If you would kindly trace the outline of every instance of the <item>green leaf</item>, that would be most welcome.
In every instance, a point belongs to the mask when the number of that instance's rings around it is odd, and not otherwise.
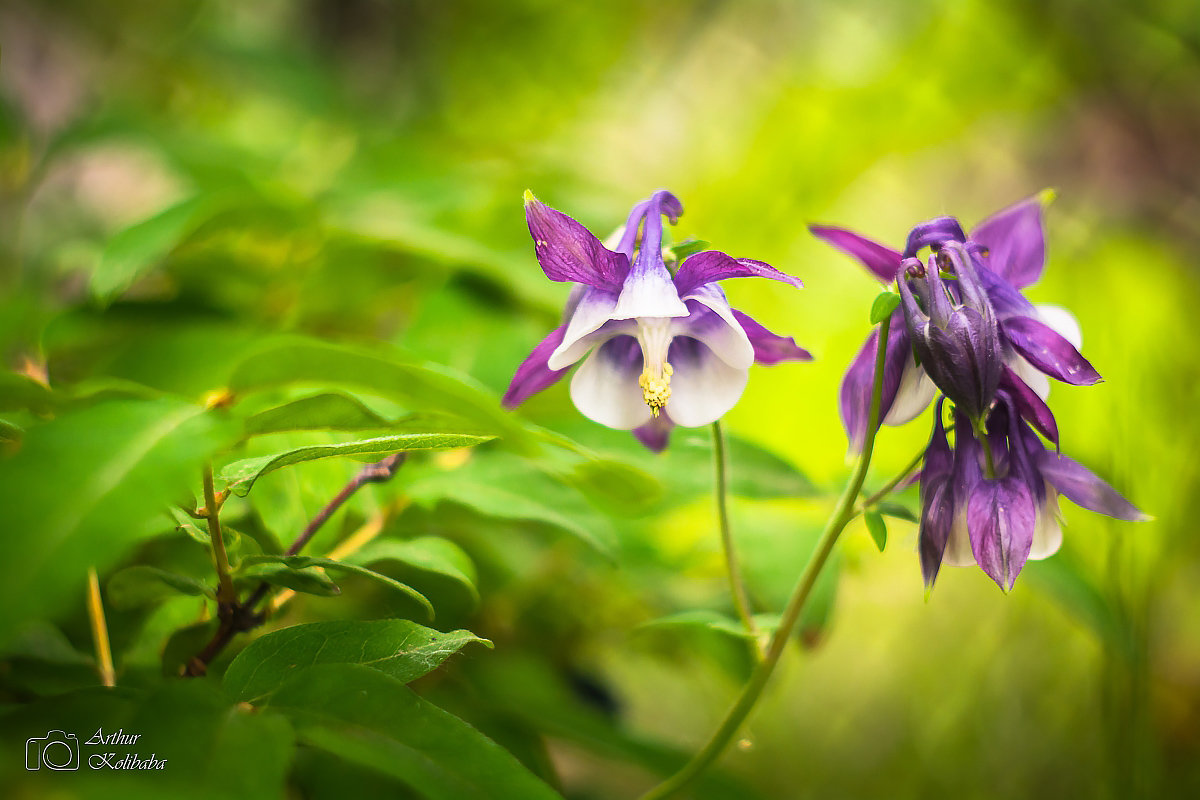
[[[0,508],[4,509],[3,538],[7,563],[14,566],[0,585],[0,642],[4,641],[19,621],[55,613],[74,601],[84,586],[89,565],[102,572],[119,560],[129,545],[151,532],[164,507],[170,505],[199,476],[201,464],[231,437],[228,422],[222,415],[166,398],[152,401],[134,400],[113,401],[59,415],[55,420],[29,428],[16,455],[0,461]]]
[[[292,339],[273,344],[246,358],[236,367],[230,380],[229,388],[239,394],[281,386],[299,384],[316,384],[354,386],[407,405],[413,411],[452,414],[476,424],[486,433],[497,433],[521,442],[530,436],[516,418],[502,411],[497,398],[465,378],[453,375],[440,367],[410,363],[399,357],[299,339]]]
[[[664,495],[664,487],[657,477],[639,468],[616,460],[600,458],[592,458],[581,462],[564,475],[564,479],[585,494],[593,503],[613,513],[628,516],[640,516],[650,511]]]
[[[468,593],[473,604],[478,603],[479,597],[476,581],[475,567],[469,556],[455,543],[440,537],[429,536],[406,540],[382,539],[372,542],[347,559],[352,563],[366,565],[387,561],[394,561],[416,569],[437,574],[455,581]]]
[[[267,634],[254,641],[233,660],[224,676],[224,688],[234,700],[255,702],[274,691],[304,668],[317,664],[361,664],[381,672],[403,683],[408,683],[431,672],[469,643],[478,642],[490,648],[492,643],[465,630],[443,633],[406,620],[390,619],[371,621],[330,621],[297,625]]]
[[[870,323],[875,326],[891,316],[900,303],[900,295],[891,291],[884,291],[875,298],[870,311]]]
[[[91,275],[90,288],[94,297],[103,303],[108,302],[127,288],[139,277],[156,266],[194,229],[202,218],[212,210],[212,202],[200,197],[192,197],[118,232],[109,239],[99,263]]]
[[[887,532],[886,525],[880,513],[868,510],[863,513],[863,518],[867,529],[870,535],[880,552],[884,550],[887,538]]]
[[[467,723],[418,697],[401,682],[361,664],[327,664],[307,668],[289,681],[272,696],[268,707],[290,716],[301,741],[400,780],[429,800],[457,800],[486,797],[490,800],[561,800],[560,796],[533,775],[509,753]]]
[[[136,565],[118,571],[106,583],[106,597],[114,608],[124,610],[152,604],[177,594],[215,597],[214,591],[204,583],[194,578],[147,565]]]
[[[428,433],[416,434],[404,433],[334,444],[309,445],[270,455],[247,459],[229,464],[221,470],[220,477],[237,496],[247,496],[257,479],[281,468],[308,461],[339,456],[365,457],[369,460],[401,452],[416,450],[436,450],[477,445],[495,437],[472,434]]]
[[[19,441],[23,434],[23,429],[5,420],[0,419],[0,444]]]
[[[283,564],[266,563],[253,565],[239,569],[234,584],[240,587],[249,584],[255,584],[260,581],[302,593],[327,597],[339,595],[341,591],[334,581],[322,570],[314,566],[297,568]]]
[[[896,502],[890,501],[882,501],[874,504],[873,509],[882,514],[907,521],[915,523],[919,521],[918,516],[906,506]]]
[[[56,400],[53,392],[43,384],[25,375],[11,372],[0,372],[0,411],[27,410],[40,415],[50,413],[55,408]]]
[[[249,436],[283,431],[323,429],[330,430],[359,430],[388,427],[388,421],[351,396],[337,393],[322,393],[293,401],[258,413],[248,418],[245,423],[245,434]]]
[[[638,626],[636,630],[647,631],[658,629],[686,629],[690,628],[709,630],[739,639],[752,640],[754,636],[738,619],[734,619],[720,612],[702,609],[696,609],[677,613],[646,622]],[[772,633],[778,628],[781,618],[779,614],[755,614],[754,621],[761,633]]]
[[[259,555],[246,557],[242,561],[242,567],[250,567],[261,564],[279,564],[294,570],[301,570],[311,567],[320,567],[327,570],[356,574],[370,579],[413,600],[424,609],[430,619],[434,618],[434,609],[429,600],[413,588],[385,575],[358,565],[326,558],[303,556],[298,555],[294,556]]]

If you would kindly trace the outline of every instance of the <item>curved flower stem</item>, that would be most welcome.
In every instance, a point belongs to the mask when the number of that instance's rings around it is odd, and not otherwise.
[[[716,508],[731,595],[739,618],[752,637],[755,656],[760,661],[766,657],[765,643],[753,618],[749,600],[736,551],[729,522],[727,505],[728,497],[728,462],[723,432],[719,420],[712,422],[715,481]]]
[[[679,771],[644,795],[640,800],[661,800],[682,789],[717,759],[754,708],[786,647],[816,581],[842,531],[855,515],[855,502],[861,490],[871,458],[879,421],[883,372],[890,321],[888,316],[880,324],[872,395],[866,439],[854,471],[820,537],[816,549],[804,569],[785,608],[778,628],[770,641],[766,657],[758,666],[720,726],[700,751]]]

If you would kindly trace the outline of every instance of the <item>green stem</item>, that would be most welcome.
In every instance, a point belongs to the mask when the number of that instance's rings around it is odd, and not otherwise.
[[[230,566],[222,535],[219,518],[219,506],[216,498],[212,467],[210,463],[205,465],[203,475],[203,488],[205,500],[205,516],[212,546],[218,579],[218,605],[225,605],[231,607],[236,603],[237,597],[230,575]]]
[[[739,617],[753,639],[755,656],[761,661],[766,655],[765,645],[752,615],[748,596],[735,548],[728,516],[727,498],[728,494],[727,457],[724,437],[719,420],[712,423],[712,429],[714,449],[715,488],[717,514],[730,589],[735,608]]]
[[[977,440],[981,445],[985,458],[986,473],[985,476],[988,480],[995,480],[995,470],[993,456],[989,440],[987,436],[983,421],[981,420],[972,420],[973,426]]]
[[[785,608],[779,627],[772,638],[765,658],[756,668],[749,681],[717,730],[699,752],[678,772],[645,794],[641,800],[661,800],[682,789],[717,759],[754,708],[784,651],[819,575],[830,555],[841,532],[855,515],[855,502],[862,487],[871,458],[879,420],[883,371],[890,320],[889,316],[880,323],[872,396],[866,437],[863,449],[852,475],[822,533],[815,550],[799,579]]]
[[[901,483],[915,472],[922,462],[925,456],[925,448],[921,448],[907,466],[879,489],[860,503],[857,509],[859,513],[869,509],[881,501]],[[954,424],[950,424],[944,429],[948,433],[954,430]]]

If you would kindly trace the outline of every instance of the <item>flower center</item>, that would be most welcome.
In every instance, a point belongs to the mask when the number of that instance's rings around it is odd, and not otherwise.
[[[639,385],[643,392],[644,401],[651,411],[653,417],[658,417],[670,398],[670,379],[674,370],[667,360],[668,351],[671,339],[670,328],[671,319],[665,317],[639,318],[637,338],[643,354],[644,368],[639,380]]]

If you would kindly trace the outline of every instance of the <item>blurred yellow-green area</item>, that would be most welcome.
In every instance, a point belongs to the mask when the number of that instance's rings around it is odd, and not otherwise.
[[[801,497],[735,498],[732,519],[758,609],[778,612],[850,470],[836,400],[842,373],[866,336],[877,283],[854,262],[809,235],[808,223],[840,224],[897,247],[915,222],[950,213],[966,226],[1046,187],[1057,193],[1047,212],[1048,266],[1030,299],[1067,307],[1081,320],[1085,354],[1106,380],[1093,388],[1056,385],[1050,398],[1067,452],[1156,518],[1143,524],[1114,521],[1064,502],[1065,546],[1051,561],[1030,564],[1007,596],[978,569],[944,569],[930,597],[923,592],[913,523],[893,519],[881,554],[858,521],[845,532],[823,602],[719,771],[765,797],[911,798],[1184,797],[1200,791],[1200,538],[1195,533],[1200,396],[1200,5],[1188,0],[1096,0],[580,3],[401,0],[13,2],[0,8],[0,356],[5,370],[96,393],[135,384],[195,402],[223,386],[236,353],[280,333],[401,351],[473,378],[499,397],[521,360],[557,322],[569,287],[546,280],[533,256],[520,200],[526,188],[604,237],[653,189],[670,188],[685,206],[673,238],[699,237],[730,254],[764,260],[806,282],[803,292],[766,280],[725,283],[732,304],[813,351],[816,361],[756,369],[725,429],[793,463],[817,488]],[[516,524],[458,542],[507,565],[506,580],[481,581],[479,609],[453,622],[497,642],[467,658],[473,695],[447,679],[428,694],[466,718],[512,688],[500,678],[543,663],[559,668],[633,740],[691,752],[715,729],[747,671],[745,652],[716,635],[642,624],[685,609],[730,609],[709,495],[646,518],[605,517],[616,560]],[[654,770],[616,747],[592,747],[565,716],[532,743],[498,725],[486,731],[574,798],[631,798],[654,783]],[[358,466],[317,461],[260,488],[279,497],[258,514],[286,542]],[[515,413],[597,449],[654,468],[626,434],[600,429],[572,408],[564,380]],[[880,486],[925,446],[930,412],[904,428],[883,429],[867,486]],[[39,418],[0,408],[0,445]],[[402,475],[345,513],[362,515],[404,490]],[[293,610],[290,621],[356,614],[317,600]],[[691,460],[665,483],[709,480],[708,464]],[[411,533],[449,523],[424,510],[401,517]],[[78,620],[59,621],[81,651],[91,646]],[[707,430],[676,430],[673,445],[705,440]],[[366,780],[361,795],[387,794]]]

